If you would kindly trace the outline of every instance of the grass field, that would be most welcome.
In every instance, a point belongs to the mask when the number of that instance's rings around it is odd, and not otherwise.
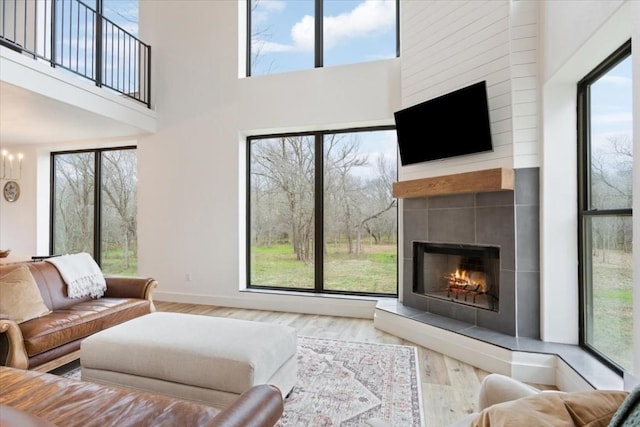
[[[631,370],[633,366],[632,328],[633,324],[632,271],[632,254],[619,251],[607,251],[604,255],[600,253],[593,256],[593,345],[626,369]]]
[[[362,254],[356,255],[347,253],[345,245],[328,244],[324,262],[324,285],[327,290],[363,293],[376,293],[397,294],[397,248],[396,244],[364,245]],[[251,285],[258,286],[287,287],[312,289],[314,285],[314,265],[296,260],[291,245],[284,245],[260,246],[252,247],[251,272]]]
[[[136,253],[132,251],[129,257],[129,266],[126,265],[122,251],[114,250],[103,253],[101,264],[101,268],[104,273],[121,276],[135,276],[137,273],[137,262],[138,262]]]

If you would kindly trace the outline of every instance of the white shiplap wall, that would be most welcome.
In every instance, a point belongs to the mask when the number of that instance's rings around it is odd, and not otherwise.
[[[510,55],[512,90],[513,144],[514,168],[539,167],[539,113],[538,47],[538,3],[530,1],[513,1],[511,4],[510,19],[511,51]]]
[[[537,7],[535,2],[491,0],[487,1],[401,1],[402,107],[407,107],[477,82],[486,79],[494,152],[485,153],[402,167],[398,179],[403,180],[498,167],[525,167],[537,165],[537,102],[538,98],[537,79]]]

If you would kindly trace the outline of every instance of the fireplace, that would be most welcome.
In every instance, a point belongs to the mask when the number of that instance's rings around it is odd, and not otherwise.
[[[514,190],[485,191],[476,187],[493,181],[490,176],[467,178],[463,173],[460,181],[464,187],[477,192],[428,195],[403,194],[402,211],[402,303],[406,306],[424,313],[426,319],[433,315],[451,322],[452,327],[468,325],[513,336],[538,338],[540,321],[539,254],[539,172],[537,168],[514,169]],[[414,243],[442,244],[437,250],[473,247],[482,251],[456,255],[427,252],[414,260]],[[487,291],[467,282],[461,270],[484,271]],[[446,268],[436,273],[431,267],[432,259],[446,259]],[[443,180],[436,178],[416,188],[420,190],[430,189]],[[481,268],[475,266],[479,258],[485,265]],[[422,275],[424,282],[415,281]],[[422,264],[414,268],[416,262]]]
[[[413,241],[413,292],[418,294],[451,301],[455,303],[464,304],[488,310],[498,311],[499,303],[500,248],[496,246],[487,246]]]

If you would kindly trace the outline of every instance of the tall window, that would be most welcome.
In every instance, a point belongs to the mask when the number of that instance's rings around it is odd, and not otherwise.
[[[582,80],[578,85],[579,161],[580,178],[579,183],[579,212],[581,316],[581,344],[593,352],[616,369],[631,370],[633,361],[632,332],[632,168],[633,163],[631,41],[628,41]]]
[[[91,254],[105,273],[120,275],[137,274],[137,155],[134,146],[124,148],[52,153],[52,199],[51,254],[60,254],[87,252]]]
[[[281,1],[249,0],[248,5],[248,18],[247,75],[261,75],[308,69],[318,67],[349,64],[394,57],[398,57],[398,0],[289,0]]]
[[[249,287],[257,287],[337,293],[397,295],[397,207],[391,193],[397,174],[397,147],[395,131],[387,128],[358,131],[265,136],[248,138],[248,166],[249,172],[248,207],[248,267]]]

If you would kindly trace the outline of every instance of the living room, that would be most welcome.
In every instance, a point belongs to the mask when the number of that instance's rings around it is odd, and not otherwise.
[[[539,338],[545,342],[579,344],[577,217],[576,84],[582,78],[626,41],[638,37],[640,5],[633,1],[516,1],[478,2],[400,1],[400,57],[340,66],[245,78],[244,2],[223,1],[140,2],[139,18],[140,38],[153,47],[151,110],[114,100],[100,113],[123,128],[123,137],[58,139],[55,128],[48,133],[51,140],[25,141],[2,133],[2,149],[24,153],[20,199],[13,203],[0,199],[0,248],[11,248],[14,254],[38,255],[49,254],[49,172],[50,152],[99,147],[136,146],[138,159],[138,273],[159,280],[154,299],[161,301],[374,319],[376,298],[300,294],[247,290],[246,245],[246,137],[256,135],[394,125],[393,112],[480,80],[487,80],[493,105],[494,152],[398,168],[398,182],[499,168],[538,170],[540,195]],[[633,57],[634,129],[638,134],[640,87],[638,58]],[[13,53],[2,47],[2,80],[16,84],[29,73],[16,76],[4,61],[18,61]],[[463,17],[480,14],[496,25],[468,31]],[[59,93],[46,95],[96,112],[96,100],[80,102]],[[640,365],[640,327],[634,327],[634,363],[636,376]],[[633,253],[635,301],[638,297],[640,253]],[[398,262],[398,292],[407,279],[404,262]],[[638,179],[634,180],[633,208],[640,209]],[[409,257],[399,232],[398,261]],[[637,179],[640,163],[636,155],[633,170]],[[640,324],[639,310],[634,310],[634,325]],[[399,219],[406,203],[399,199]],[[19,84],[36,86],[34,79]],[[84,91],[95,97],[95,87]],[[632,223],[638,228],[640,220],[635,216]],[[637,232],[632,241],[640,246]]]

